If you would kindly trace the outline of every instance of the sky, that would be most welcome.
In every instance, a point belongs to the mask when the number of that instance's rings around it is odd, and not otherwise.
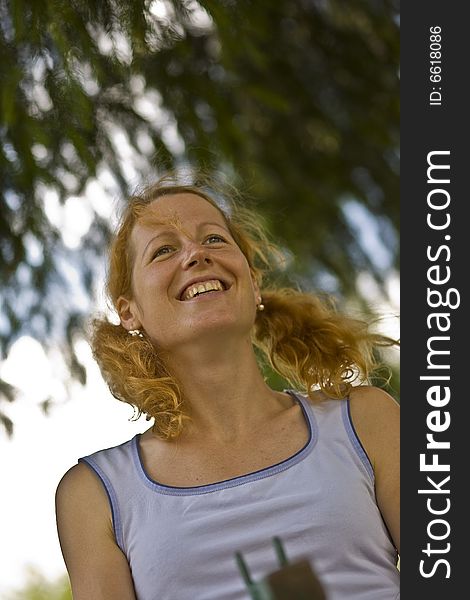
[[[9,440],[4,431],[0,431],[0,479],[3,483],[0,498],[0,534],[2,541],[0,548],[0,598],[24,584],[29,566],[34,567],[47,578],[53,580],[64,573],[65,569],[56,532],[54,500],[56,487],[62,476],[81,457],[100,449],[118,444],[147,429],[150,424],[143,418],[135,422],[130,422],[133,412],[131,407],[119,402],[111,396],[89,351],[83,346],[81,358],[87,366],[88,380],[86,387],[75,385],[69,398],[53,407],[47,417],[39,406],[50,388],[62,384],[51,375],[51,368],[40,345],[31,338],[23,337],[14,346],[7,360],[1,367],[2,377],[20,388],[20,396],[9,408],[8,413],[15,423],[14,436]]]

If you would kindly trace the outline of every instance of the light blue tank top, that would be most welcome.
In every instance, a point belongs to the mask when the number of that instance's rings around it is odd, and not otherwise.
[[[248,600],[250,596],[236,564],[235,552],[240,550],[256,582],[279,567],[271,541],[275,535],[281,539],[290,563],[307,557],[325,587],[328,600],[396,600],[399,596],[399,573],[396,567],[397,555],[376,503],[373,469],[353,427],[349,412],[349,400],[326,400],[314,405],[297,393],[289,391],[302,408],[309,430],[309,439],[305,446],[293,456],[275,465],[252,473],[209,485],[182,488],[163,485],[151,479],[145,471],[139,452],[139,434],[127,442],[80,459],[90,466],[104,484],[111,505],[116,541],[126,556],[129,563],[138,600]]]

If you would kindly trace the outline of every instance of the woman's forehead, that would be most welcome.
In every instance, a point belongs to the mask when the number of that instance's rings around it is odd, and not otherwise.
[[[138,224],[145,226],[167,225],[174,226],[184,226],[192,223],[197,224],[206,220],[226,226],[226,221],[221,211],[207,200],[193,193],[177,193],[173,194],[166,194],[152,201],[146,208],[138,220]]]

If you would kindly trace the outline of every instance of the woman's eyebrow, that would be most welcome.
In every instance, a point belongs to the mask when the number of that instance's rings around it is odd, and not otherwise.
[[[212,222],[204,222],[200,224],[199,225],[197,228],[199,230],[203,228],[208,225],[215,226],[219,227],[227,231],[228,231],[228,229],[226,225],[222,223]]]
[[[149,240],[144,249],[142,253],[142,258],[144,258],[147,251],[147,250],[154,240],[160,237],[167,235],[172,232],[168,229],[165,230],[160,232],[155,235]]]

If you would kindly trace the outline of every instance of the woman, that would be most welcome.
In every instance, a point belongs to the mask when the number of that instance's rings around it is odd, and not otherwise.
[[[111,249],[108,292],[121,322],[117,326],[104,319],[95,320],[92,344],[96,358],[113,394],[156,421],[148,431],[121,445],[83,458],[62,477],[56,497],[59,536],[75,600],[236,600],[250,597],[235,562],[235,553],[241,551],[256,581],[278,568],[270,540],[278,535],[291,562],[307,557],[324,585],[328,599],[388,600],[398,598],[399,506],[398,404],[383,390],[365,385],[351,386],[351,381],[370,372],[374,346],[390,344],[391,340],[368,332],[364,324],[337,314],[313,296],[293,290],[263,288],[262,278],[273,250],[251,214],[234,206],[223,210],[203,187],[184,186],[164,178],[129,203]],[[263,350],[274,368],[301,391],[276,392],[267,385],[257,362],[254,345]]]

